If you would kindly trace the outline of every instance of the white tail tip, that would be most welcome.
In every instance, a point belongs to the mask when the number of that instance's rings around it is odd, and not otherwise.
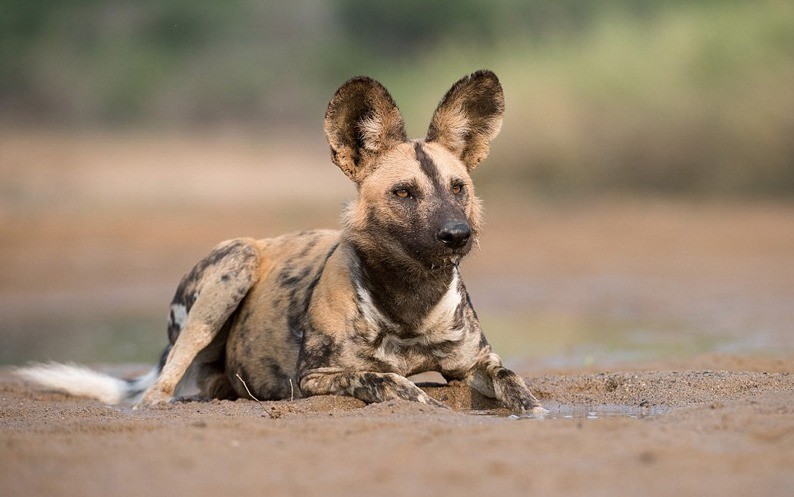
[[[71,395],[92,398],[108,404],[116,404],[126,400],[129,395],[133,393],[130,382],[75,364],[51,363],[36,363],[26,367],[15,369],[14,374],[43,388],[64,392]]]

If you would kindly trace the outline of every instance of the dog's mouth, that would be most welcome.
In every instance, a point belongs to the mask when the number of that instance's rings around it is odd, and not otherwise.
[[[451,256],[430,263],[430,269],[431,271],[448,269],[449,268],[458,266],[463,256]]]
[[[427,260],[426,263],[429,267],[430,270],[440,270],[458,266],[463,258],[468,254],[471,248],[471,244],[467,244],[466,246],[454,249],[448,249],[440,251],[432,257]]]

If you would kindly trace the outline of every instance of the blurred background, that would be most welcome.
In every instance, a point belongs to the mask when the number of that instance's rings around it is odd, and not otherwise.
[[[455,2],[332,0],[256,1],[160,0],[0,1],[0,365],[52,359],[91,362],[153,362],[164,345],[168,304],[181,275],[221,240],[242,235],[264,237],[304,228],[338,226],[338,210],[356,191],[332,164],[321,129],[325,106],[341,82],[363,73],[386,84],[403,112],[410,137],[422,137],[438,100],[457,78],[483,67],[496,71],[505,87],[507,109],[503,130],[474,178],[488,211],[488,225],[479,250],[464,265],[468,287],[496,350],[524,369],[560,367],[609,367],[619,362],[685,359],[704,354],[792,354],[794,343],[794,4],[786,0],[556,0],[462,0]]]

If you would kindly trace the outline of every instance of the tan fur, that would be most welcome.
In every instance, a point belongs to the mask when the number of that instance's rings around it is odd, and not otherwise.
[[[504,107],[504,96],[498,80],[492,73],[479,72],[460,80],[450,89],[435,112],[428,131],[427,141],[439,143],[454,153],[471,171],[488,155],[490,141],[500,132]]]
[[[370,78],[353,78],[336,92],[326,112],[325,128],[334,163],[358,185],[359,196],[345,211],[342,231],[307,231],[264,240],[238,239],[220,244],[182,279],[173,298],[168,330],[169,342],[156,381],[142,395],[143,406],[166,402],[187,394],[187,379],[195,377],[200,397],[229,398],[254,396],[262,400],[326,394],[351,395],[367,402],[402,399],[440,405],[405,377],[421,372],[437,371],[449,380],[460,380],[518,412],[540,412],[542,408],[519,376],[503,367],[482,332],[457,265],[476,241],[482,225],[482,210],[468,172],[487,155],[489,144],[500,128],[503,109],[502,89],[493,73],[481,71],[461,79],[448,92],[434,114],[427,140],[407,141],[400,112],[384,87]]]

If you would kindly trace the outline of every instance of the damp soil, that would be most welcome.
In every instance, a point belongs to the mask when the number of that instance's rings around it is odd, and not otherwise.
[[[231,401],[191,402],[134,410],[129,406],[110,406],[57,393],[32,390],[3,369],[0,377],[0,487],[3,496],[198,495],[254,495],[321,496],[526,495],[537,491],[547,495],[790,495],[794,462],[794,381],[789,360],[708,356],[692,363],[699,368],[639,370],[626,369],[603,372],[573,371],[526,377],[550,412],[544,419],[515,416],[461,384],[437,385],[422,383],[424,390],[450,407],[446,410],[400,400],[368,405],[351,398],[326,396],[282,402]]]

